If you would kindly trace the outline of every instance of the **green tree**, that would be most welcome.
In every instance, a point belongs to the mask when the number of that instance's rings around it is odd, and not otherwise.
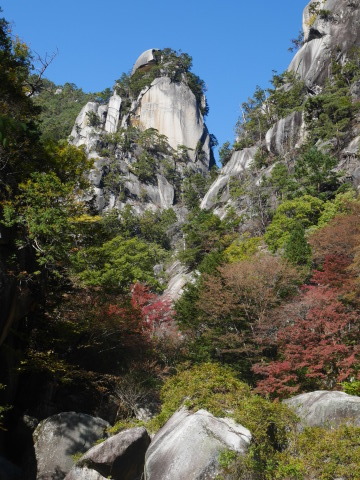
[[[264,237],[264,239],[268,245],[271,251],[275,252],[277,250],[284,247],[289,241],[292,231],[300,225],[305,229],[309,228],[311,226],[316,225],[324,207],[324,203],[321,199],[307,195],[292,200],[288,200],[282,203],[277,209],[271,222],[267,228]]]
[[[294,177],[299,184],[301,185],[303,193],[321,198],[325,200],[333,196],[335,191],[340,187],[339,179],[341,173],[333,171],[337,164],[337,159],[331,155],[323,153],[315,147],[311,147],[297,158],[295,166]]]
[[[291,231],[288,240],[285,244],[284,249],[284,257],[291,263],[295,265],[300,265],[309,266],[311,259],[311,249],[305,237],[305,230],[303,226],[299,223],[294,226]]]
[[[55,173],[33,173],[30,179],[19,185],[19,194],[12,200],[4,203],[3,216],[3,224],[8,227],[13,227],[19,230],[17,242],[17,247],[21,249],[27,246],[31,247],[36,253],[38,265],[55,272],[68,261],[71,250],[76,244],[77,232],[79,224],[76,219],[85,212],[84,205],[77,199],[74,183],[63,183]]]
[[[18,39],[13,41],[10,35],[11,30],[9,24],[4,19],[0,19],[0,152],[0,168],[1,172],[0,189],[0,194],[2,198],[10,196],[16,189],[19,182],[29,177],[31,172],[42,166],[43,154],[39,141],[39,132],[37,126],[37,116],[40,110],[33,103],[31,98],[28,94],[30,93],[27,83],[32,66],[32,59],[27,46]]]
[[[82,89],[71,83],[66,83],[63,85],[57,85],[46,79],[42,79],[39,92],[33,97],[34,104],[41,108],[39,117],[41,134],[43,142],[56,142],[60,140],[65,140],[69,136],[74,125],[75,120],[81,109],[88,101],[93,101],[101,98],[102,92],[98,94],[84,93]],[[104,92],[104,98],[106,98],[106,93]]]
[[[231,158],[232,153],[232,149],[230,147],[230,143],[231,142],[227,141],[219,148],[219,155],[220,161],[223,167],[228,163]]]
[[[159,287],[159,282],[156,280],[153,269],[154,265],[159,262],[164,258],[164,251],[155,244],[148,244],[136,238],[127,239],[122,236],[117,236],[98,247],[89,247],[81,250],[73,256],[73,266],[76,276],[82,284],[90,286],[100,286],[115,292],[123,292],[132,284],[136,282],[142,282],[154,287]]]

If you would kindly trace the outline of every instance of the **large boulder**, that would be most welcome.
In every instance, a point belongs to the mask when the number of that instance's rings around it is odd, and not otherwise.
[[[181,409],[173,415],[170,419],[155,436],[146,454],[145,469],[145,480],[182,480],[186,479],[193,480],[205,480],[214,479],[220,470],[219,463],[219,456],[221,452],[230,449],[241,454],[245,453],[252,437],[249,431],[229,418],[216,418],[205,410],[200,410],[195,413],[191,413],[185,409]]]
[[[100,480],[103,478],[111,478],[115,480],[140,480],[143,471],[145,455],[146,450],[150,443],[150,437],[144,427],[139,427],[126,430],[119,433],[92,448],[82,456],[73,469],[66,475],[66,480]]]
[[[72,456],[79,453],[84,453],[99,439],[105,436],[105,430],[109,425],[109,423],[99,418],[85,414],[72,412],[64,412],[48,418],[41,422],[35,430],[33,435],[35,452],[37,463],[37,480],[62,480],[75,463]]]
[[[301,394],[284,401],[285,404],[294,410],[299,417],[302,425],[307,426],[335,427],[343,423],[348,423],[356,426],[360,426],[360,397],[349,395],[343,392],[333,391],[315,391],[313,392]]]
[[[138,58],[135,63],[132,70],[132,74],[133,74],[139,69],[143,69],[154,63],[155,63],[155,58],[154,54],[157,49],[149,49],[145,51],[138,57]]]

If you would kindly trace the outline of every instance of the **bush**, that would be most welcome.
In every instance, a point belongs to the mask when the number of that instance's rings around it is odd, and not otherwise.
[[[359,442],[360,434],[360,428],[352,426],[342,426],[334,430],[328,430],[318,427],[307,428],[297,436],[293,438],[292,442],[287,450],[277,455],[278,464],[272,478],[288,480],[303,480],[315,478],[321,480],[343,479],[344,480],[355,480],[360,478],[360,446]]]

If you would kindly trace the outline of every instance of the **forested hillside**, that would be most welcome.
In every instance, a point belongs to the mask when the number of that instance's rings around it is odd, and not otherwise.
[[[220,147],[221,168],[215,167],[212,149],[217,143],[203,121],[208,112],[204,82],[192,72],[192,57],[169,48],[148,50],[138,58],[131,74],[123,74],[112,89],[88,95],[71,83],[60,86],[34,75],[34,59],[26,44],[13,37],[7,20],[0,19],[0,480],[135,479],[142,478],[144,458],[127,477],[120,466],[110,470],[84,458],[68,473],[71,467],[89,447],[78,443],[68,455],[69,467],[51,472],[42,470],[43,458],[37,447],[41,433],[31,434],[40,421],[62,412],[79,412],[109,421],[104,439],[140,426],[155,434],[184,405],[188,415],[204,410],[250,432],[247,448],[218,447],[205,473],[174,473],[165,461],[153,461],[154,440],[148,449],[144,478],[264,480],[281,479],[360,479],[360,281],[360,200],[359,196],[360,116],[360,79],[359,6],[356,2],[311,1],[304,11],[304,35],[292,42],[298,50],[288,70],[273,76],[271,89],[256,88],[253,98],[243,103],[235,140]],[[329,414],[328,420],[300,428],[289,398],[321,390],[353,402],[340,421]],[[153,115],[148,113],[162,102],[167,107]]]

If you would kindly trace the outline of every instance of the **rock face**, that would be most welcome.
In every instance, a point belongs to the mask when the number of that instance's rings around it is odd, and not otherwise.
[[[104,478],[111,478],[115,480],[140,480],[143,470],[146,449],[150,443],[150,438],[145,428],[140,427],[126,430],[119,433],[92,448],[82,456],[75,467],[66,475],[66,480],[78,480],[83,479],[96,480]]]
[[[75,454],[85,452],[93,445],[95,441],[105,436],[105,429],[110,425],[106,421],[86,414],[71,412],[65,412],[53,416],[41,422],[33,433],[35,453],[37,462],[37,480],[60,480],[64,478],[66,474],[74,464],[72,457]]]
[[[312,0],[304,10],[303,17],[304,45],[297,53],[289,66],[289,70],[296,72],[312,91],[316,92],[318,86],[322,86],[329,74],[329,70],[332,56],[337,53],[337,62],[341,60],[352,46],[360,43],[360,7],[359,2],[346,0],[323,0],[319,2]],[[318,7],[314,10],[314,4],[319,3]]]
[[[166,271],[166,275],[168,276],[169,280],[167,287],[163,293],[163,297],[174,301],[178,300],[181,295],[186,284],[191,281],[192,275],[188,272],[186,267],[180,263],[181,262],[177,260],[169,266]]]
[[[304,136],[304,125],[302,112],[294,112],[275,123],[273,127],[266,133],[265,141],[268,152],[277,155],[284,156],[287,152],[291,151],[299,145],[297,144],[302,143]]]
[[[139,212],[149,209],[166,209],[175,205],[179,197],[175,192],[176,186],[184,175],[184,171],[200,172],[206,175],[214,162],[210,141],[210,136],[206,127],[202,113],[204,98],[199,101],[183,77],[174,82],[165,74],[151,81],[134,98],[133,93],[121,94],[130,96],[121,97],[116,86],[108,104],[102,105],[96,102],[90,102],[83,107],[76,120],[70,136],[70,142],[77,146],[84,146],[87,155],[94,160],[94,168],[90,175],[90,180],[94,188],[95,202],[98,210],[117,208],[122,209],[128,203]],[[137,139],[133,139],[132,148],[126,147],[118,140],[116,145],[112,144],[111,155],[102,153],[109,146],[106,134],[116,134],[120,127],[124,138],[136,129],[138,132],[155,131],[167,144],[166,150],[156,152],[156,148],[148,150],[144,161],[143,149],[136,147]],[[132,74],[149,71],[159,59],[155,58],[155,48],[142,53],[135,63]],[[133,168],[140,158],[142,163],[155,161],[157,166],[151,178],[143,179]],[[172,169],[173,175],[163,175],[166,169]],[[114,177],[119,178],[117,187]],[[166,168],[161,166],[167,164]]]
[[[228,449],[241,453],[245,453],[252,437],[248,430],[230,419],[217,418],[203,409],[193,414],[184,409],[182,409],[175,413],[159,432],[155,436],[146,454],[145,469],[145,480],[182,480],[186,479],[197,480],[207,480],[215,478],[219,471],[218,457],[221,452]]]
[[[146,67],[155,62],[155,58],[154,53],[157,49],[150,49],[145,51],[138,57],[138,58],[135,63],[132,70],[132,74],[133,74],[139,69]]]
[[[283,401],[288,406],[293,409],[300,418],[302,426],[312,426],[335,427],[343,423],[348,423],[356,426],[360,426],[360,397],[349,395],[343,392],[331,391],[317,391],[309,393],[305,393]]]
[[[293,72],[306,84],[308,96],[313,96],[321,93],[325,83],[332,72],[331,65],[332,61],[343,64],[352,48],[360,45],[360,5],[358,1],[340,0],[311,0],[304,9],[303,18],[304,43],[289,65],[288,71]],[[266,133],[265,141],[259,140],[256,144],[257,148],[286,160],[296,157],[296,150],[304,144],[307,132],[302,112],[294,112],[275,123]],[[238,170],[244,170],[252,163],[244,160],[249,154],[249,148],[234,153],[230,161],[222,170],[219,177],[210,187],[201,204],[201,208],[207,209],[211,208],[221,217],[225,215],[227,207],[234,206],[238,213],[243,213],[242,207],[233,202],[229,197],[229,183],[232,177],[236,177],[241,180]],[[360,172],[358,158],[358,138],[360,133],[354,126],[352,131],[347,132],[348,145],[342,152],[339,167],[353,182],[357,188],[360,184]],[[250,183],[255,186],[260,182],[261,176],[269,173],[264,169],[252,172]],[[355,82],[351,87],[351,95],[354,101],[358,100],[360,93],[359,82]]]
[[[203,199],[200,206],[203,209],[209,209],[220,203],[225,203],[230,199],[229,190],[229,182],[231,178],[245,172],[250,167],[258,147],[253,147],[251,148],[247,148],[233,153],[231,158],[224,168],[222,169],[220,174],[213,184],[210,187]]]
[[[142,96],[137,109],[135,110],[132,122],[142,129],[155,128],[162,134],[166,136],[171,147],[176,150],[179,145],[183,145],[189,148],[190,157],[195,161],[195,152],[198,142],[202,141],[203,145],[203,150],[206,155],[209,151],[209,137],[194,94],[185,83],[177,83],[173,82],[167,77],[161,77],[154,80],[149,88]],[[209,159],[207,158],[205,164],[199,162],[199,168],[205,169]]]
[[[106,480],[106,477],[103,476],[95,470],[85,467],[77,467],[75,466],[69,473],[66,477],[67,480]]]

